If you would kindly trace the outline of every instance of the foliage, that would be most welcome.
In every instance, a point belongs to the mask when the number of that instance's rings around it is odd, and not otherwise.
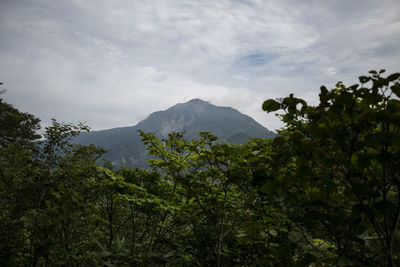
[[[10,104],[4,103],[2,99],[0,99],[0,147],[4,147],[10,144],[14,143],[18,141],[23,142],[28,142],[36,140],[40,137],[36,132],[39,128],[39,119],[30,114],[21,112],[16,109]]]
[[[379,72],[371,71],[369,76],[359,77],[361,84],[347,87],[339,81],[331,91],[321,86],[320,103],[317,107],[308,106],[303,100],[290,96],[279,101],[267,100],[262,108],[268,112],[280,109],[284,111],[282,118],[288,126],[273,143],[274,156],[271,163],[270,174],[274,177],[273,181],[286,203],[287,207],[297,207],[287,211],[311,238],[317,236],[327,242],[337,257],[335,264],[341,263],[368,266],[386,265],[390,266],[397,265],[400,260],[399,250],[400,194],[399,166],[400,152],[399,133],[400,129],[399,72],[385,78],[381,76],[384,70]]]
[[[399,266],[400,180],[399,166],[400,126],[400,73],[382,77],[383,72],[370,71],[370,76],[360,76],[361,85],[346,86],[340,81],[332,91],[321,86],[320,105],[313,107],[293,95],[282,99],[265,101],[262,108],[269,112],[283,110],[282,119],[287,125],[274,140],[255,138],[242,146],[219,141],[212,133],[201,133],[197,139],[187,141],[182,133],[170,133],[166,139],[160,140],[155,134],[142,132],[141,136],[151,158],[148,169],[115,168],[111,163],[98,163],[104,150],[94,146],[81,146],[74,143],[74,138],[82,131],[89,130],[85,125],[62,124],[54,120],[52,126],[46,128],[43,140],[38,139],[39,120],[30,114],[23,113],[0,100],[0,266],[318,266]]]

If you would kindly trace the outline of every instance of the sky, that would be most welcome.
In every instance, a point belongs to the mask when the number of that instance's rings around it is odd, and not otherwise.
[[[332,88],[339,80],[351,85],[358,82],[357,78],[372,69],[386,69],[388,74],[400,71],[400,2],[396,0],[230,0],[151,0],[0,0],[0,82],[5,83],[0,87],[7,90],[2,96],[4,100],[22,111],[33,114],[42,120],[42,126],[48,126],[53,117],[62,122],[71,123],[84,122],[94,130],[134,125],[145,118],[151,113],[194,98],[199,98],[220,106],[230,106],[250,116],[270,130],[275,130],[283,126],[278,117],[260,110],[265,99],[285,97],[292,93],[312,104],[317,104],[320,85]]]

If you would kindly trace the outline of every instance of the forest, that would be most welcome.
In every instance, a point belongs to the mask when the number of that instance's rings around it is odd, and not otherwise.
[[[196,140],[186,140],[182,133],[170,133],[168,138],[160,139],[152,133],[139,132],[151,158],[149,168],[134,169],[114,166],[101,159],[105,151],[101,147],[76,145],[73,140],[80,132],[89,130],[87,125],[62,123],[55,121],[40,135],[40,120],[31,114],[25,113],[0,99],[0,266],[319,266],[400,266],[400,73],[386,75],[383,69],[359,77],[359,83],[349,86],[339,81],[333,89],[320,88],[319,105],[312,106],[292,94],[280,99],[267,99],[261,107],[265,112],[278,112],[285,125],[274,139],[252,139],[242,146],[219,141],[212,133],[202,132]]]

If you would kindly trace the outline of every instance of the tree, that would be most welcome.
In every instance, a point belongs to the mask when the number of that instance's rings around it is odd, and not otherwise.
[[[284,251],[280,246],[284,247],[287,241],[277,236],[283,233],[282,224],[284,215],[277,212],[267,200],[262,201],[257,198],[256,190],[252,187],[251,180],[252,172],[258,162],[257,158],[263,156],[261,149],[256,153],[257,148],[268,143],[260,140],[245,146],[218,142],[217,138],[210,133],[200,133],[198,139],[189,141],[184,139],[182,134],[171,133],[168,139],[161,141],[153,134],[140,133],[151,155],[156,157],[150,161],[154,169],[160,171],[160,180],[167,185],[167,190],[163,193],[167,198],[173,201],[174,211],[169,220],[172,228],[168,227],[175,235],[167,242],[178,245],[172,250],[175,255],[186,256],[178,264],[196,264],[204,266],[234,266],[240,264],[265,266],[286,263],[281,259]],[[174,265],[173,261],[169,264]]]
[[[37,132],[40,128],[39,124],[40,120],[32,115],[27,113],[20,112],[11,105],[6,103],[0,97],[0,148],[5,147],[17,141],[26,142],[32,142],[41,137]]]
[[[32,170],[33,156],[35,148],[35,143],[40,136],[35,132],[40,128],[39,119],[30,114],[21,112],[11,105],[4,102],[0,98],[0,205],[1,209],[0,216],[0,265],[8,266],[13,264],[22,265],[21,259],[17,255],[25,245],[24,230],[24,226],[21,219],[24,214],[29,208],[25,198],[26,196],[25,186],[26,178],[32,174]]]
[[[86,225],[94,215],[88,202],[93,201],[93,197],[86,193],[91,191],[91,180],[98,175],[96,161],[103,150],[90,146],[81,146],[72,144],[71,139],[87,127],[81,125],[61,124],[53,120],[53,125],[46,128],[45,141],[38,141],[39,120],[32,115],[20,112],[12,106],[0,101],[0,120],[2,124],[0,142],[0,265],[5,266],[15,266],[60,265],[74,262],[74,258],[82,255],[82,242],[90,240],[88,230],[92,229]]]
[[[282,99],[265,101],[262,108],[268,112],[283,110],[282,118],[286,125],[273,140],[253,139],[244,145],[235,145],[220,141],[210,133],[200,133],[198,140],[186,140],[182,133],[172,133],[162,141],[153,134],[140,132],[151,158],[150,169],[116,168],[109,163],[98,164],[104,150],[93,146],[79,146],[72,141],[80,132],[88,130],[87,126],[59,123],[54,120],[52,125],[46,128],[43,141],[38,139],[39,120],[0,101],[0,122],[5,125],[0,134],[0,266],[286,266],[326,266],[339,265],[376,266],[381,265],[394,266],[400,264],[400,100],[400,73],[382,77],[382,72],[371,71],[369,76],[360,77],[361,85],[344,86],[340,81],[332,91],[322,86],[319,106],[309,106],[304,100],[291,96]]]
[[[336,88],[329,90],[324,86],[321,87],[320,104],[314,107],[309,105],[303,100],[291,95],[278,101],[271,99],[264,102],[263,109],[268,112],[283,110],[282,119],[287,126],[273,142],[273,156],[268,165],[269,175],[264,177],[264,185],[273,184],[277,186],[277,194],[285,199],[286,209],[291,218],[295,220],[307,239],[312,243],[318,238],[325,240],[330,248],[337,255],[335,263],[346,262],[352,264],[374,266],[384,263],[388,266],[398,265],[400,261],[400,240],[398,231],[400,220],[400,122],[400,72],[382,78],[383,70],[379,72],[370,71],[370,75],[359,77],[360,83],[347,87],[341,82],[336,83]]]

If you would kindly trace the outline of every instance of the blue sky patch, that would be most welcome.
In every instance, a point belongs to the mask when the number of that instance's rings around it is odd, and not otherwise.
[[[264,65],[271,61],[272,60],[278,56],[274,55],[268,55],[260,53],[253,53],[255,54],[250,54],[244,57],[243,57],[237,61],[237,65],[242,66],[240,67],[259,66]]]

